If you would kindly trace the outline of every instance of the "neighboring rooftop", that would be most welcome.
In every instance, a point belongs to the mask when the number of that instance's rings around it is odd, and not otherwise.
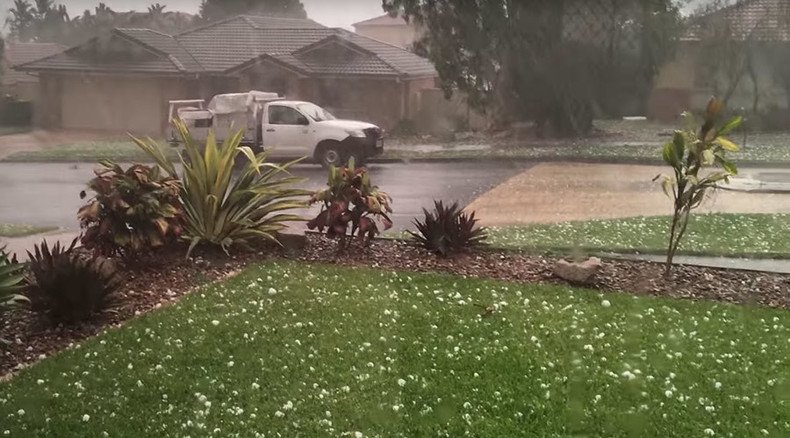
[[[13,67],[32,62],[52,55],[63,51],[66,48],[58,44],[50,43],[25,43],[6,41],[4,54],[5,62],[8,66]],[[11,84],[19,82],[29,82],[36,81],[36,78],[25,73],[10,69],[5,69],[3,76],[3,84]]]
[[[311,20],[242,15],[220,21],[172,36],[148,29],[114,29],[110,36],[112,43],[97,37],[87,43],[53,56],[24,65],[23,70],[131,71],[170,74],[195,73],[225,73],[240,69],[260,59],[268,60],[305,75],[329,75],[334,74],[388,76],[429,76],[437,74],[430,61],[398,47],[337,28],[328,28]],[[107,57],[108,47],[118,50],[142,50],[148,54],[134,58],[126,56]],[[322,56],[321,51],[329,49],[342,52],[345,56]]]
[[[404,19],[398,15],[393,16],[389,14],[384,14],[384,15],[365,20],[351,25],[355,27],[374,26],[404,26],[410,24]]]
[[[790,41],[790,3],[786,0],[740,0],[734,4],[698,18],[690,28],[686,36],[687,40],[698,40],[704,36],[707,28],[712,26],[720,30],[724,25],[734,40],[778,41]]]

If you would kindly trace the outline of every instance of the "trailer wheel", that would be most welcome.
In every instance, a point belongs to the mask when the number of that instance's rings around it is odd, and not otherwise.
[[[325,168],[328,168],[332,166],[339,167],[344,165],[344,157],[345,155],[339,142],[333,141],[325,141],[320,143],[316,149],[315,160]]]

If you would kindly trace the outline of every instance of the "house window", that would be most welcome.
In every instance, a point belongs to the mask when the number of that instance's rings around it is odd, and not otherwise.
[[[292,108],[281,106],[269,106],[269,124],[278,125],[304,125],[305,117],[300,113]]]

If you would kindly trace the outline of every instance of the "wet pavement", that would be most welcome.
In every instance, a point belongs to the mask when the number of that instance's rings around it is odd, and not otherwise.
[[[542,163],[512,178],[474,201],[469,207],[476,211],[484,225],[500,226],[596,219],[609,219],[639,216],[671,215],[671,202],[663,192],[660,183],[652,181],[656,176],[667,172],[668,168],[664,166],[606,164]],[[768,193],[728,190],[715,190],[697,212],[746,213],[790,213],[790,192],[777,191]],[[752,169],[755,175],[776,172]]]
[[[783,193],[790,192],[790,169],[766,168],[754,169],[749,168],[745,169],[741,169],[738,176],[731,179],[730,184],[722,186],[726,189],[754,193]]]
[[[434,199],[467,203],[509,178],[529,168],[529,163],[423,163],[370,165],[373,182],[393,197],[395,212],[392,216],[396,230],[410,229],[412,220],[421,213],[423,207],[432,207]],[[13,223],[46,226],[56,226],[66,230],[75,231],[79,228],[76,216],[77,209],[85,202],[79,199],[79,194],[93,174],[94,165],[86,164],[51,163],[0,163],[0,223]],[[293,173],[306,179],[302,186],[307,189],[318,189],[326,185],[326,172],[318,166],[296,166]]]

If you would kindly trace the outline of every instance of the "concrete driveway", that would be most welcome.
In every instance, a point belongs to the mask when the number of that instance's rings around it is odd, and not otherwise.
[[[476,210],[483,223],[490,226],[500,226],[537,223],[551,223],[565,221],[663,215],[672,215],[671,202],[664,193],[659,183],[651,180],[657,175],[667,173],[670,169],[664,166],[597,164],[543,163],[517,175],[474,201],[468,208]],[[751,193],[743,191],[717,190],[700,207],[699,212],[746,213],[790,213],[790,192],[778,193]],[[767,169],[749,169],[743,172],[744,177],[763,178],[767,175],[777,180],[790,182],[790,172]]]
[[[415,163],[411,164],[384,164],[370,166],[373,182],[393,197],[395,212],[392,216],[396,230],[410,229],[413,218],[420,215],[423,207],[432,207],[434,199],[467,203],[509,178],[529,168],[529,163]],[[79,227],[76,217],[77,210],[85,202],[79,199],[79,193],[93,174],[94,165],[58,163],[0,163],[0,223],[12,223],[47,226],[56,226],[69,231],[77,231]],[[295,174],[306,179],[302,186],[307,189],[318,189],[326,185],[327,172],[316,166],[306,165],[293,168]]]

